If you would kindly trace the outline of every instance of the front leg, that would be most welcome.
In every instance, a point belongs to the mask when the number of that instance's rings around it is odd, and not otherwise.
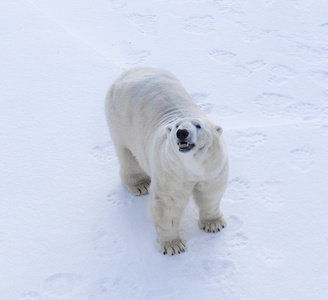
[[[167,189],[167,195],[163,196],[159,196],[156,192],[151,191],[150,213],[157,233],[157,238],[156,245],[159,252],[165,255],[172,255],[179,254],[185,251],[185,242],[180,236],[179,231],[179,227],[181,216],[188,202],[188,197],[185,197],[181,194],[179,198],[169,195],[169,191]]]
[[[227,185],[227,176],[225,177],[219,176],[221,177],[206,181],[200,182],[195,185],[193,192],[193,196],[195,201],[199,208],[199,227],[207,232],[217,232],[222,230],[226,226],[226,222],[223,214],[220,209],[220,204],[222,197]]]

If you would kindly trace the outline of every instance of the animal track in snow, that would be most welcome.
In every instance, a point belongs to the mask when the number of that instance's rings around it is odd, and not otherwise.
[[[277,65],[273,65],[270,70],[271,71],[271,75],[269,79],[269,82],[274,85],[279,85],[283,84],[289,80],[291,78],[295,76],[295,72],[287,66],[279,64],[275,64]]]
[[[235,53],[223,50],[220,50],[216,49],[211,51],[210,50],[209,55],[210,57],[220,64],[222,64],[229,63],[236,55]]]
[[[88,300],[104,300],[113,299],[113,293],[112,288],[113,290],[113,285],[111,281],[107,278],[102,278],[95,282],[92,290],[92,291]]]
[[[287,77],[291,77],[295,75],[295,73],[292,69],[287,66],[280,64],[273,64],[270,69],[271,73],[278,75]]]
[[[285,200],[283,197],[286,186],[283,182],[277,181],[266,181],[260,184],[260,199],[263,204],[267,206],[268,209],[272,210],[276,210],[280,209],[282,205],[283,205]]]
[[[205,114],[215,113],[218,117],[225,118],[227,118],[234,117],[243,113],[242,111],[234,107],[230,106],[218,106],[212,103],[206,102],[201,103],[200,101],[206,99],[208,95],[202,94],[198,95],[196,94],[192,94],[191,96]]]
[[[271,6],[275,4],[278,0],[262,0],[262,2],[266,5]]]
[[[234,277],[236,270],[236,265],[232,260],[220,257],[213,256],[215,247],[209,251],[209,247],[207,242],[207,246],[204,250],[205,255],[199,259],[194,261],[190,261],[184,265],[181,271],[185,276],[191,280],[196,280],[204,285],[210,286],[219,284],[229,284],[229,280],[230,280]],[[197,245],[199,245],[199,239],[193,242]],[[193,270],[197,270],[196,274]],[[191,245],[190,248],[194,248]],[[197,252],[199,254],[199,248]]]
[[[26,293],[22,294],[22,296],[17,300],[41,300],[39,293],[35,292],[30,292]]]
[[[214,18],[211,16],[205,15],[207,16],[193,16],[188,18],[184,20],[184,29],[189,32],[199,34],[207,34],[213,31],[214,31],[213,22]]]
[[[294,103],[294,98],[290,96],[281,94],[271,93],[261,93],[255,100],[255,102],[262,114],[269,116],[276,116],[280,117],[284,114],[286,107],[287,107],[293,103]]]
[[[135,203],[136,201],[135,197],[131,197],[129,194],[127,197],[122,197],[122,193],[117,191],[115,191],[107,195],[107,200],[111,205],[118,206],[130,206],[130,205]]]
[[[109,0],[109,4],[111,5],[113,9],[121,9],[127,6],[127,4],[125,0]]]
[[[140,64],[144,62],[149,55],[150,57],[151,52],[147,50],[136,50],[132,47],[130,43],[125,42],[121,42],[120,44],[121,52],[124,58],[124,62],[129,65],[135,65]]]
[[[210,285],[227,282],[233,278],[235,274],[236,270],[235,264],[232,260],[216,258],[214,259],[205,259],[200,262],[200,266],[198,268],[199,276],[203,281],[206,285]]]
[[[262,144],[266,141],[266,135],[260,132],[252,133],[248,133],[240,132],[235,139],[230,142],[230,148],[232,153],[236,155],[241,155],[252,151],[258,146]]]
[[[254,72],[259,71],[265,67],[266,65],[266,63],[262,60],[256,60],[246,63],[238,64],[234,64],[233,68],[233,75],[234,77],[244,79],[242,78],[247,78],[253,74]]]
[[[234,117],[243,113],[242,111],[234,107],[230,106],[219,106],[215,105],[212,103],[199,103],[198,105],[205,114],[215,113],[216,116],[223,118],[227,118]]]
[[[131,14],[133,15],[129,15],[128,18],[131,22],[137,26],[138,30],[142,33],[152,35],[157,34],[157,30],[156,15],[150,15],[152,14],[147,15],[137,14]]]
[[[191,97],[196,103],[201,104],[203,101],[204,103],[204,100],[208,98],[208,94],[204,93],[191,93],[190,95]]]
[[[296,43],[297,47],[296,48],[295,55],[301,59],[302,60],[310,64],[319,65],[320,65],[328,60],[328,48],[326,47],[316,47],[307,45],[303,43]]]
[[[315,104],[303,102],[295,102],[294,98],[290,96],[286,95],[271,93],[263,93],[255,99],[255,103],[263,114],[267,116],[274,116],[282,118],[289,119],[304,121],[310,121],[315,120],[319,118],[326,113],[324,111],[325,108],[321,108]]]
[[[266,62],[262,60],[253,60],[255,61],[251,61],[247,63],[246,64],[247,68],[251,71],[253,72],[261,70],[266,66]]]
[[[232,215],[227,218],[227,231],[231,232],[235,232],[239,230],[242,226],[243,225],[243,221],[241,220],[236,216]]]
[[[55,296],[63,296],[71,293],[72,292],[81,285],[82,280],[81,279],[77,274],[71,273],[59,273],[51,276],[46,279],[44,283],[45,287],[45,291],[49,294]]]
[[[322,135],[324,136],[328,136],[328,125],[322,125],[320,129]]]
[[[284,109],[283,117],[287,119],[291,119],[295,120],[300,119],[303,121],[311,121],[320,118],[322,112],[320,107],[314,104],[310,103],[301,102],[297,102],[288,106]]]
[[[284,256],[280,253],[276,251],[269,249],[262,249],[259,251],[259,255],[260,259],[268,265],[272,267],[277,267],[281,265],[284,261],[285,260]]]
[[[323,86],[323,87],[327,87],[328,85],[328,72],[326,71],[315,71],[310,75],[310,79],[317,84]]]
[[[138,283],[128,279],[122,279],[121,277],[117,277],[114,281],[108,278],[102,278],[95,283],[92,291],[90,296],[89,296],[88,300],[104,300],[115,299],[120,300],[135,299],[139,299],[137,293],[139,292],[140,286]]]
[[[244,201],[248,196],[250,187],[249,182],[243,179],[237,177],[230,180],[228,186],[227,190],[224,196],[224,198],[226,198],[233,202],[235,202]]]
[[[238,232],[234,234],[227,243],[229,248],[234,248],[232,249],[238,250],[247,246],[248,241],[248,237],[243,233],[242,232]]]
[[[219,14],[226,20],[230,22],[231,22],[239,27],[243,28],[245,27],[244,18],[244,13],[228,5],[224,5],[226,4],[220,5],[222,4],[218,2],[220,6],[218,10]]]
[[[90,156],[94,158],[97,162],[102,163],[109,163],[114,160],[116,159],[115,151],[112,142],[109,142],[103,145],[94,147],[89,153]]]
[[[304,145],[303,147],[294,149],[295,150],[290,151],[290,167],[295,170],[302,172],[307,172],[311,170],[314,166],[315,164],[313,157],[314,150],[308,145]]]
[[[150,51],[146,50],[138,50],[134,51],[130,51],[124,52],[125,60],[126,63],[130,65],[136,65],[144,62],[149,55],[150,57]]]
[[[94,247],[96,255],[100,258],[105,259],[113,259],[118,257],[124,254],[126,249],[125,248],[125,244],[120,236],[116,236],[115,234],[111,234],[102,230],[101,230],[96,233],[96,235],[94,239]]]
[[[323,107],[321,109],[321,113],[324,119],[328,119],[328,106]]]
[[[209,114],[213,111],[214,105],[215,104],[209,103],[202,103],[198,105],[205,114]]]

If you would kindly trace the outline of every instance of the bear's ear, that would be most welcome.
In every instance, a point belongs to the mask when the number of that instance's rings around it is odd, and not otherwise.
[[[166,134],[169,135],[172,130],[172,125],[167,125],[166,128]]]
[[[215,126],[215,130],[218,132],[219,136],[221,136],[223,131],[222,127],[220,126]]]

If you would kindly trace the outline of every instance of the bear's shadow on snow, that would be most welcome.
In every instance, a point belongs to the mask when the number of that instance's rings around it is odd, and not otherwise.
[[[147,251],[147,247],[151,248],[158,253],[153,242],[156,236],[156,233],[152,226],[148,211],[149,194],[140,196],[134,196],[125,188],[123,184],[119,183],[115,188],[108,193],[106,200],[112,208],[112,213],[110,214],[111,222],[114,222],[113,227],[118,227],[127,242],[133,246],[134,251],[141,247],[143,248],[137,250]],[[146,240],[150,241],[152,247],[148,246],[144,248],[141,244],[150,244]]]

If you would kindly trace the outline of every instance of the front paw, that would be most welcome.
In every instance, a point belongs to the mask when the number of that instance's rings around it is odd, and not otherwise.
[[[211,232],[213,233],[221,231],[222,229],[226,227],[226,222],[223,216],[220,217],[211,219],[203,220],[199,220],[199,227],[205,231],[206,232]]]
[[[180,238],[177,239],[172,241],[165,241],[167,242],[161,241],[157,241],[157,247],[160,253],[161,253],[164,255],[171,255],[171,256],[185,252],[186,247],[185,245],[185,241],[184,241]]]
[[[131,194],[135,196],[139,196],[143,195],[148,194],[150,184],[151,183],[146,181],[142,183],[137,185],[131,186],[127,186],[127,188],[130,192]]]

